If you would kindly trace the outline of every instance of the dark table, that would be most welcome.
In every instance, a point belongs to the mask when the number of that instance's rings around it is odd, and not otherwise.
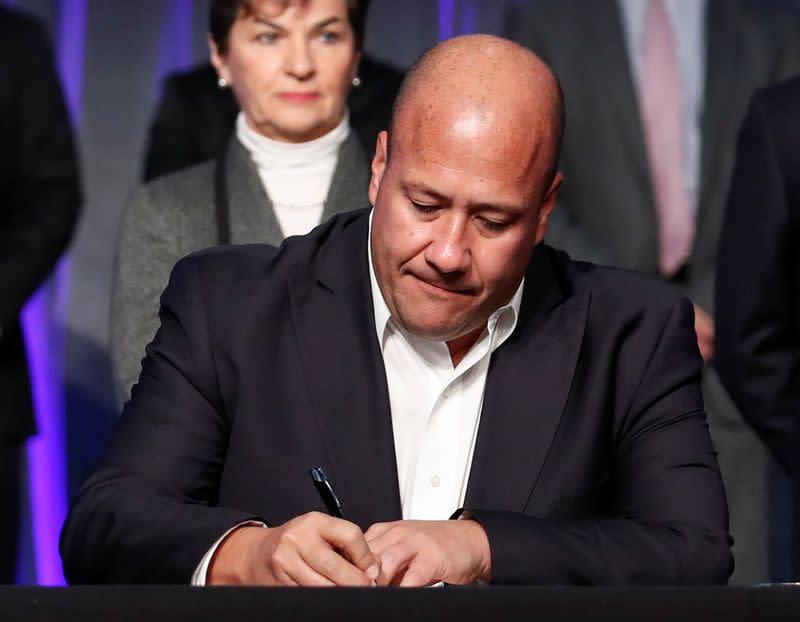
[[[724,622],[785,620],[800,621],[800,588],[789,586],[733,588],[583,588],[476,587],[408,590],[392,589],[303,589],[192,588],[183,586],[146,587],[113,586],[60,588],[0,587],[0,621],[84,621],[91,620],[163,622],[181,620],[224,622],[231,620],[256,620],[272,622],[282,620],[374,620],[385,621],[450,620],[460,622],[472,620],[531,620],[537,622],[568,620],[599,620],[656,622],[666,620],[686,622],[719,620]]]

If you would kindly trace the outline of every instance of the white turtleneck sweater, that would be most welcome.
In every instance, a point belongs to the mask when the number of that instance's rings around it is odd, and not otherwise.
[[[346,112],[343,119],[333,130],[317,139],[302,143],[286,143],[267,138],[251,128],[246,121],[244,115],[240,112],[236,124],[237,137],[250,155],[256,167],[267,194],[271,199],[278,222],[285,237],[307,233],[320,222],[340,149],[350,132],[349,116]]]

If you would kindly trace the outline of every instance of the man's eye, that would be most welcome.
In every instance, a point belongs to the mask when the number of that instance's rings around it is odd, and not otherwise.
[[[412,204],[416,211],[425,214],[431,214],[436,211],[437,207],[436,205],[430,205],[417,203],[412,201]]]
[[[508,223],[504,222],[496,221],[484,218],[480,218],[479,220],[484,228],[490,231],[495,232],[499,232],[503,230],[507,227]]]

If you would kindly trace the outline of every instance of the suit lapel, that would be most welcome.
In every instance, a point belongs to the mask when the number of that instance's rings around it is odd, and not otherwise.
[[[571,387],[581,347],[590,297],[588,293],[570,296],[557,281],[553,261],[553,250],[539,246],[534,253],[526,280],[518,324],[512,336],[493,355],[487,380],[481,417],[473,458],[465,503],[465,507],[522,512],[531,496],[557,430]]]
[[[307,272],[296,273],[289,281],[295,326],[311,403],[325,449],[328,473],[342,503],[345,517],[365,529],[375,522],[401,519],[401,511],[388,391],[382,357],[375,331],[367,258],[368,217],[365,211],[356,216],[346,216],[343,228],[339,220]]]
[[[358,209],[368,204],[367,192],[370,176],[369,163],[354,131],[351,130],[350,135],[340,148],[335,169],[332,178],[330,188],[327,195],[321,221],[325,222],[336,213]]]
[[[231,232],[231,238],[234,243],[265,243],[277,246],[282,242],[284,236],[274,212],[273,204],[266,192],[255,165],[244,147],[234,135],[231,139],[227,154],[227,185]]]

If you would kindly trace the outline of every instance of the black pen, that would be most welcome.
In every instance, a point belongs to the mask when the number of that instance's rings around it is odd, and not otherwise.
[[[340,502],[325,474],[324,470],[321,467],[311,468],[310,472],[313,482],[329,513],[333,516],[344,519]]]

